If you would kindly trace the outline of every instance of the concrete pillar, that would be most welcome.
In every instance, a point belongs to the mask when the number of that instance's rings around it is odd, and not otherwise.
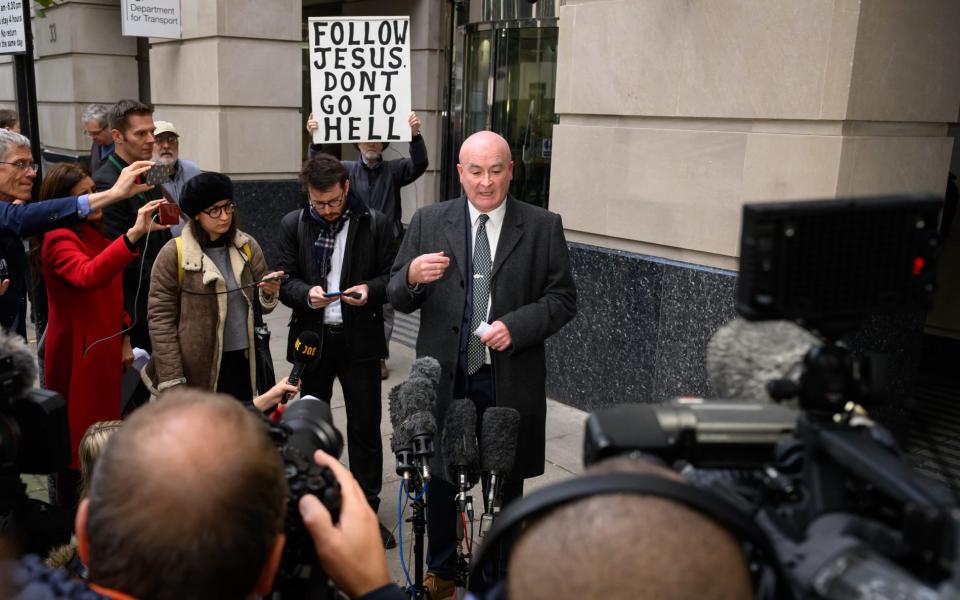
[[[193,160],[203,169],[226,173],[237,179],[273,180],[294,178],[300,167],[301,89],[301,1],[294,0],[181,0],[183,35],[181,40],[151,39],[150,61],[152,100],[156,109],[155,118],[173,121],[181,132],[180,154]]]
[[[91,142],[83,133],[82,112],[85,105],[95,102],[111,105],[121,98],[137,98],[139,93],[136,58],[136,39],[121,35],[119,2],[106,0],[80,2],[66,0],[43,11],[43,16],[32,18],[36,61],[35,65],[40,139],[46,153],[73,159],[89,154]],[[0,90],[0,97],[6,100],[5,87]],[[11,61],[9,81],[13,81]],[[6,82],[8,78],[0,75],[0,80]],[[9,68],[4,64],[0,72]]]

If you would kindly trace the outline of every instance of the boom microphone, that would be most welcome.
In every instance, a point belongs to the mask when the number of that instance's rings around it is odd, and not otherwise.
[[[288,379],[289,385],[297,385],[305,369],[310,363],[318,358],[320,341],[319,335],[315,331],[309,330],[303,330],[299,335],[294,343],[294,364]]]
[[[444,428],[441,437],[441,445],[447,480],[456,483],[463,492],[476,484],[479,476],[479,452],[476,431],[476,407],[470,398],[462,398],[452,402],[446,413]]]
[[[491,407],[484,412],[482,421],[481,440],[481,468],[487,483],[487,492],[485,498],[485,513],[493,513],[499,506],[500,489],[504,479],[511,471],[515,461],[520,421],[520,414],[516,409],[505,407]]]

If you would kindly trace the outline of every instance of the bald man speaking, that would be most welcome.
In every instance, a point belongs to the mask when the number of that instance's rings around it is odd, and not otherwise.
[[[407,313],[421,309],[416,355],[438,358],[443,370],[437,404],[440,424],[452,399],[468,397],[475,402],[480,423],[485,408],[500,406],[516,408],[521,416],[516,462],[503,487],[504,505],[523,494],[523,479],[544,473],[545,377],[544,341],[576,315],[576,295],[560,216],[518,200],[508,194],[514,166],[507,141],[493,132],[481,131],[467,138],[461,148],[457,168],[465,196],[419,209],[414,215],[393,267],[387,295],[395,309]],[[428,494],[428,572],[425,583],[435,600],[449,595],[455,571],[455,488],[444,480],[439,443]]]

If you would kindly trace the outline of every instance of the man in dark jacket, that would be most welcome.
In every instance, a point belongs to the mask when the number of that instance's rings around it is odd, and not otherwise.
[[[427,149],[420,131],[421,123],[415,112],[410,112],[408,123],[411,129],[411,140],[409,146],[409,157],[383,161],[383,152],[388,148],[389,143],[375,141],[363,142],[355,145],[361,157],[355,161],[342,161],[347,172],[352,192],[368,206],[384,214],[393,225],[398,243],[403,234],[401,219],[401,188],[414,183],[428,168]],[[387,346],[387,358],[394,322],[394,311],[392,305],[384,304],[384,335]],[[312,114],[308,117],[307,130],[312,135],[320,126]],[[309,158],[320,151],[321,144],[309,144],[307,153]],[[381,378],[386,379],[389,373],[385,361],[381,361]]]
[[[343,389],[347,416],[347,435],[350,467],[374,510],[378,508],[382,482],[381,393],[379,362],[385,355],[382,310],[390,268],[396,251],[390,223],[382,213],[368,207],[352,193],[346,170],[337,158],[319,153],[304,164],[300,178],[310,198],[310,208],[289,212],[281,221],[278,268],[291,276],[280,287],[280,301],[293,309],[288,344],[288,360],[293,361],[293,345],[302,331],[309,330],[318,333],[321,339],[320,357],[302,375],[301,393],[330,401],[334,378],[339,380]],[[381,526],[385,545],[391,547],[396,543],[388,531]]]
[[[133,194],[145,192],[150,186],[135,184],[136,175],[148,169],[151,163],[136,163],[121,177],[115,178],[114,184],[104,191],[88,195],[51,200],[33,204],[13,204],[13,201],[30,202],[36,171],[29,139],[12,131],[0,130],[0,233],[0,285],[5,291],[0,298],[0,327],[26,337],[26,276],[27,262],[21,238],[77,223],[91,212],[117,202]],[[3,288],[3,280],[8,280],[7,288]]]
[[[113,186],[122,170],[130,163],[139,160],[150,160],[155,142],[153,112],[152,107],[135,100],[120,100],[110,111],[110,127],[115,146],[115,152],[108,156],[102,165],[93,175],[97,191],[104,190]],[[141,255],[125,269],[123,279],[124,309],[133,322],[130,334],[132,346],[151,351],[152,347],[147,326],[147,304],[152,266],[160,250],[172,236],[168,230],[151,232],[140,245]],[[138,210],[149,201],[163,198],[161,188],[157,186],[104,210],[102,223],[107,236],[112,240],[122,235],[136,222]]]
[[[417,341],[417,355],[437,358],[443,371],[437,400],[438,422],[442,424],[452,399],[469,397],[477,407],[479,424],[487,407],[502,406],[517,409],[521,417],[514,468],[503,481],[503,505],[522,495],[523,479],[543,474],[545,441],[545,341],[576,315],[576,292],[570,268],[562,223],[558,215],[509,196],[513,167],[508,143],[499,135],[484,130],[469,137],[461,146],[458,169],[465,197],[425,207],[415,212],[392,270],[387,296],[396,309],[407,314],[420,308],[421,323]],[[442,478],[443,457],[436,453],[428,496],[429,571],[425,583],[435,599],[449,595],[456,570],[454,529],[457,522],[453,485]]]
[[[114,152],[115,147],[109,124],[109,108],[103,104],[95,103],[86,107],[82,116],[85,135],[91,138],[92,142],[90,152],[90,172],[95,173],[102,165],[110,154]]]

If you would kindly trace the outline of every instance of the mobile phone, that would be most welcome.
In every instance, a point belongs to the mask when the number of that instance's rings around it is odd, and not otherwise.
[[[175,225],[180,223],[180,209],[178,205],[170,202],[161,203],[158,208],[159,224],[164,225]]]
[[[160,185],[170,180],[172,176],[172,165],[161,162],[156,162],[144,175],[144,182],[153,185]]]
[[[342,295],[342,292],[327,292],[323,294],[323,296],[329,298],[338,297]]]

